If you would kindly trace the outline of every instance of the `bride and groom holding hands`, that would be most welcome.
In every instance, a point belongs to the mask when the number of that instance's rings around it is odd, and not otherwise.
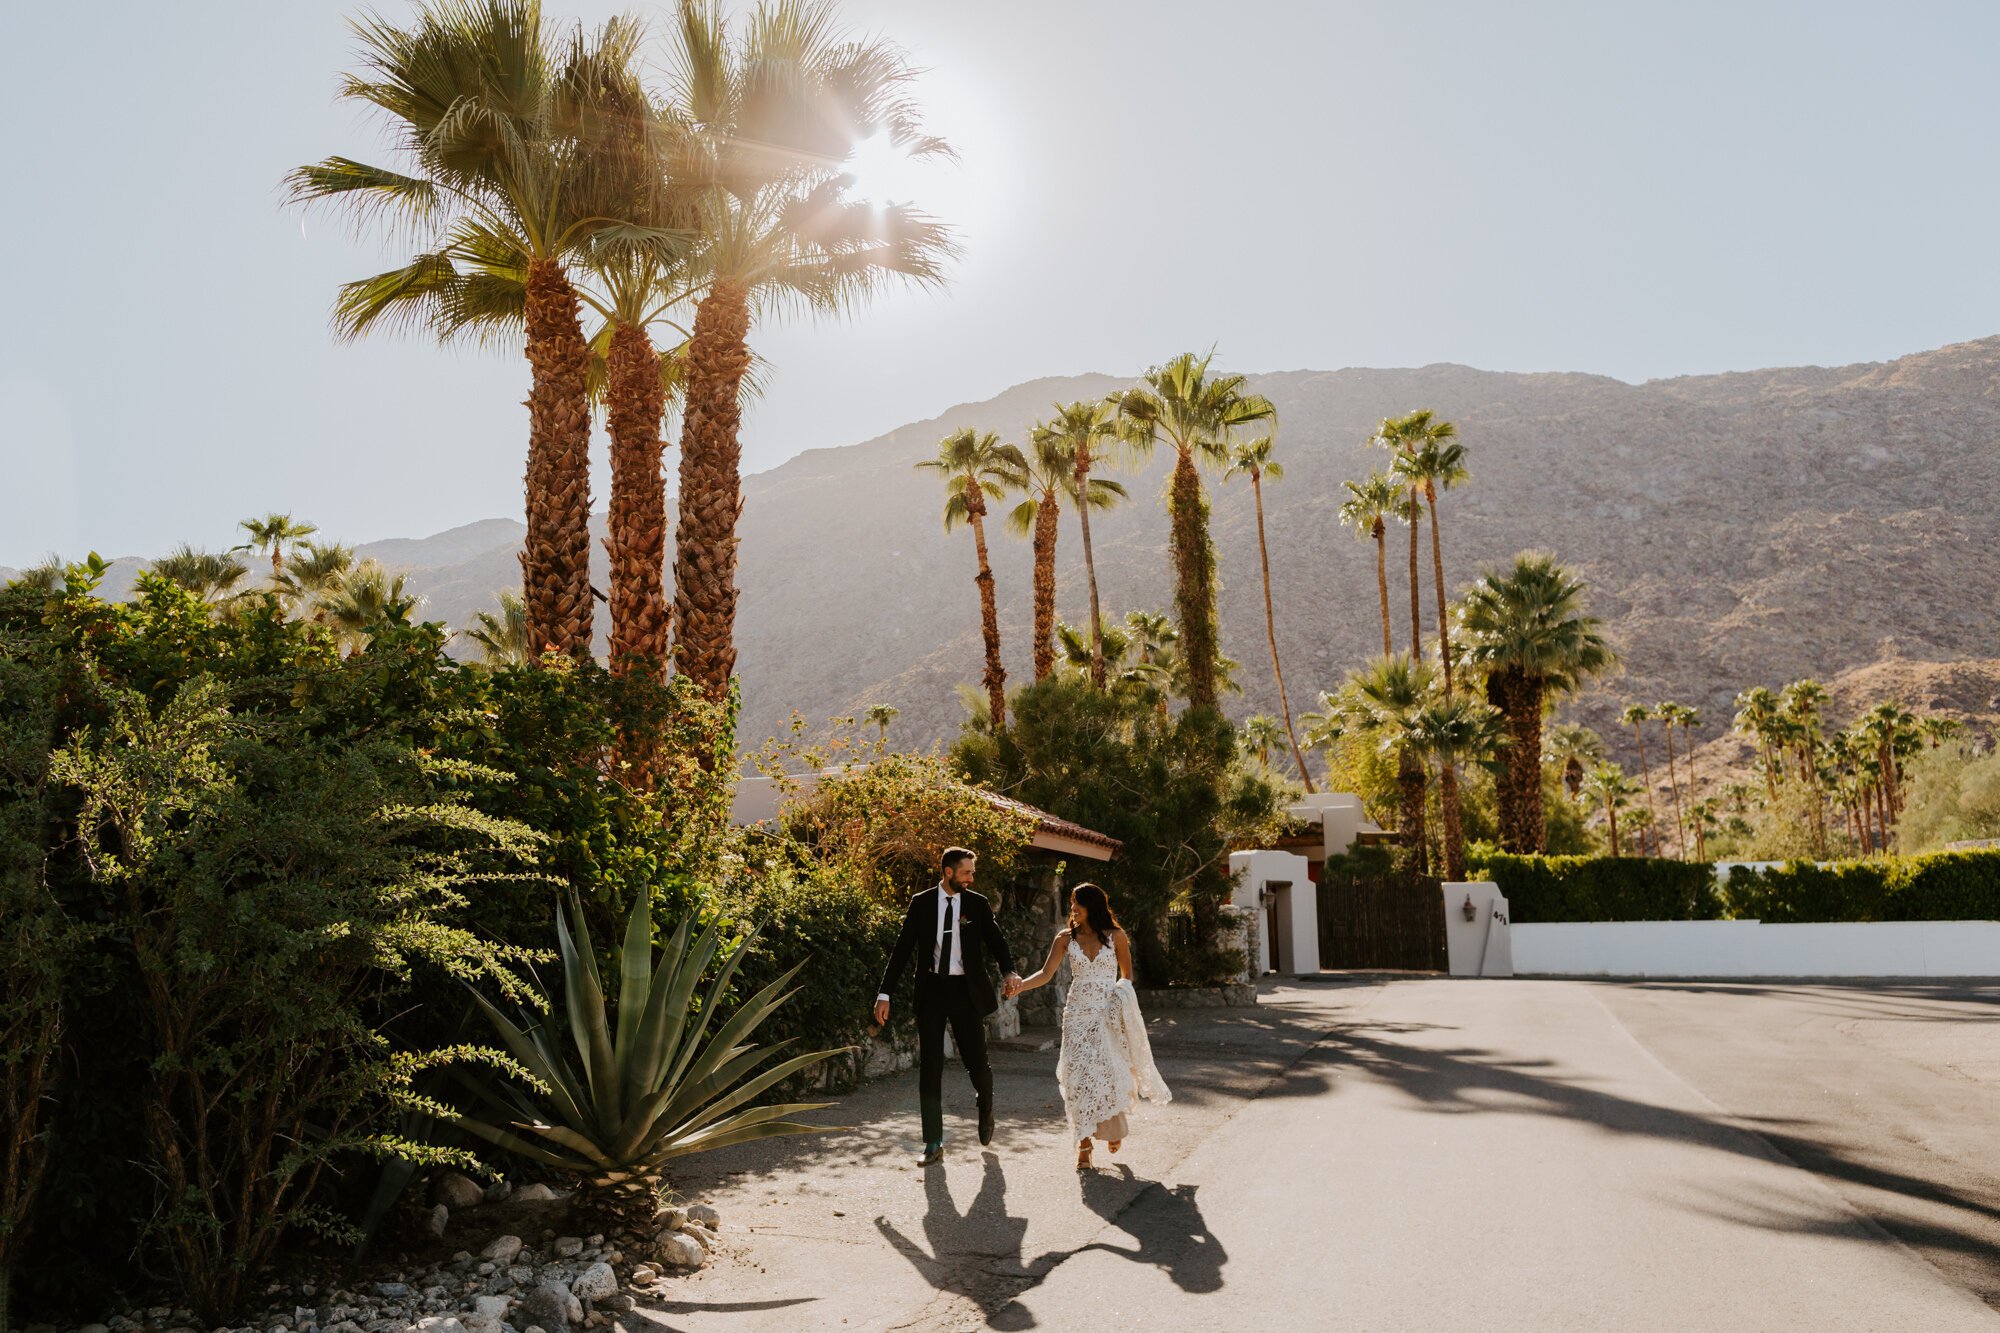
[[[915,961],[914,1012],[919,1035],[919,1085],[924,1167],[940,1162],[943,1152],[943,1038],[947,1025],[976,1094],[980,1143],[991,1143],[995,1130],[992,1073],[986,1050],[985,1022],[1002,1000],[1049,983],[1067,959],[1072,971],[1062,1017],[1062,1038],[1056,1074],[1080,1171],[1090,1168],[1093,1140],[1103,1140],[1114,1154],[1127,1134],[1127,1113],[1134,1097],[1164,1103],[1172,1097],[1155,1067],[1133,986],[1130,943],[1100,886],[1080,883],[1071,892],[1068,923],[1052,942],[1041,969],[1022,979],[986,898],[974,891],[976,855],[956,846],[942,852],[940,883],[913,896],[878,989],[873,1015],[877,1025],[887,1023],[892,997],[906,968]],[[996,963],[1004,979],[996,992],[989,968]]]

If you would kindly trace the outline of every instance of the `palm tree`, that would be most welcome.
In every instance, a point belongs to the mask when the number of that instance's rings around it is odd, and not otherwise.
[[[1465,880],[1465,845],[1457,770],[1461,762],[1479,762],[1489,758],[1509,741],[1499,713],[1487,703],[1463,696],[1444,695],[1430,699],[1411,719],[1409,730],[1414,749],[1437,760],[1440,815],[1442,824],[1443,878],[1451,883]]]
[[[1673,743],[1673,730],[1686,706],[1670,701],[1663,701],[1654,707],[1654,714],[1662,724],[1669,770],[1670,794],[1674,811],[1674,818],[1681,860],[1687,858],[1686,827],[1680,795]]]
[[[1420,600],[1419,554],[1422,507],[1420,490],[1395,473],[1395,463],[1408,449],[1412,426],[1409,418],[1384,418],[1369,442],[1390,451],[1391,457],[1391,479],[1399,488],[1405,501],[1393,514],[1410,529],[1409,558],[1409,589],[1411,628],[1411,652],[1413,656],[1422,657],[1422,628]]]
[[[1959,720],[1932,715],[1921,718],[1917,723],[1918,731],[1930,748],[1934,749],[1958,735],[1963,725]]]
[[[1807,678],[1788,683],[1779,694],[1781,714],[1790,725],[1791,739],[1797,747],[1797,759],[1800,775],[1810,786],[1814,799],[1813,810],[1817,853],[1823,855],[1825,851],[1824,793],[1819,781],[1818,762],[1821,716],[1830,696],[1819,681]]]
[[[243,520],[239,525],[250,539],[232,550],[234,554],[255,549],[262,553],[271,565],[270,587],[275,591],[283,591],[287,585],[284,575],[284,556],[286,547],[318,532],[315,525],[299,522],[286,514],[270,513],[261,518]]]
[[[1561,766],[1562,780],[1571,800],[1577,800],[1586,771],[1586,763],[1603,762],[1606,748],[1600,736],[1591,729],[1580,724],[1562,724],[1553,728],[1548,735],[1546,760]]]
[[[1377,471],[1362,482],[1346,481],[1344,485],[1350,495],[1339,510],[1341,520],[1361,538],[1372,538],[1376,545],[1378,582],[1384,656],[1393,653],[1389,596],[1386,572],[1386,520],[1391,515],[1407,511],[1408,497],[1389,474]]]
[[[1279,722],[1268,715],[1258,714],[1245,719],[1238,731],[1239,746],[1244,754],[1256,758],[1261,769],[1267,773],[1271,770],[1269,756],[1272,747],[1283,739]]]
[[[1599,622],[1583,612],[1584,584],[1546,553],[1524,552],[1504,572],[1488,568],[1462,599],[1458,615],[1469,661],[1485,671],[1487,700],[1504,715],[1512,737],[1497,787],[1501,845],[1514,853],[1536,853],[1546,849],[1545,816],[1540,778],[1541,734],[1544,714],[1555,700],[1576,690],[1585,678],[1608,669],[1617,658],[1598,630]]]
[[[1028,469],[1018,447],[1002,443],[996,434],[966,427],[942,440],[936,457],[918,463],[916,467],[941,472],[949,489],[943,517],[947,533],[961,521],[968,522],[974,535],[977,560],[976,586],[979,594],[985,652],[984,682],[988,697],[990,724],[996,733],[1005,729],[1005,673],[1001,658],[996,598],[984,527],[988,499],[1001,499],[1012,481]]]
[[[1038,428],[1033,431],[1024,470],[1008,478],[1007,486],[1025,497],[1009,514],[1009,528],[1020,535],[1031,535],[1033,558],[1034,679],[1043,680],[1054,670],[1055,661],[1056,558],[1061,497],[1066,496],[1076,503],[1080,515],[1092,508],[1108,508],[1127,494],[1119,483],[1104,478],[1085,478],[1085,490],[1078,490],[1078,468],[1066,436]]]
[[[463,631],[464,636],[481,646],[482,660],[489,665],[525,665],[528,661],[528,638],[525,607],[519,594],[504,589],[498,596],[498,611],[483,610],[476,613],[472,624]]]
[[[1767,688],[1759,686],[1739,693],[1734,701],[1737,709],[1734,720],[1735,729],[1754,738],[1761,758],[1769,797],[1775,799],[1780,767],[1776,761],[1772,739],[1773,724],[1781,714],[1777,697]]]
[[[1429,666],[1403,652],[1373,660],[1349,680],[1366,725],[1380,736],[1383,750],[1396,756],[1398,767],[1397,779],[1401,804],[1400,832],[1405,846],[1411,850],[1417,871],[1422,873],[1426,847],[1424,813],[1426,778],[1416,743],[1415,720],[1432,697],[1433,676]]]
[[[1437,504],[1437,491],[1457,484],[1469,475],[1464,463],[1465,447],[1456,439],[1457,429],[1453,422],[1436,420],[1432,411],[1424,408],[1398,421],[1395,435],[1403,448],[1392,464],[1392,473],[1407,484],[1413,497],[1421,496],[1429,511],[1440,651],[1445,694],[1450,695],[1454,687],[1453,666]]]
[[[1265,434],[1253,439],[1234,443],[1225,476],[1247,475],[1252,482],[1267,623],[1267,634],[1285,730],[1306,791],[1310,794],[1315,790],[1297,739],[1278,652],[1270,575],[1270,564],[1261,487],[1264,479],[1280,480],[1284,474],[1282,465],[1273,459],[1274,435]]]
[[[1645,795],[1647,812],[1655,818],[1653,785],[1650,779],[1650,773],[1644,745],[1644,723],[1654,718],[1653,711],[1643,704],[1633,704],[1626,707],[1621,714],[1621,721],[1632,728],[1636,739],[1641,770],[1641,785]]]
[[[886,744],[886,732],[891,721],[899,715],[900,709],[886,703],[877,703],[868,706],[864,713],[864,720],[878,727],[878,739]]]
[[[1075,460],[1070,495],[1097,495],[1098,491],[1091,474],[1097,463],[1112,455],[1123,434],[1115,400],[1088,403],[1080,401],[1056,406],[1054,417],[1033,427],[1032,437],[1037,450],[1045,437]],[[1090,604],[1090,643],[1089,674],[1093,685],[1100,689],[1106,688],[1105,628],[1101,612],[1090,525],[1091,507],[1108,507],[1114,498],[1125,496],[1122,486],[1108,493],[1104,506],[1082,505],[1078,510]]]
[[[736,526],[740,513],[740,391],[751,360],[747,342],[753,320],[772,307],[789,306],[817,313],[846,313],[896,279],[936,285],[954,248],[946,227],[910,207],[850,199],[843,166],[858,145],[880,134],[910,157],[949,157],[948,144],[926,133],[907,89],[916,72],[895,48],[843,32],[823,0],[763,0],[734,34],[715,0],[682,0],[675,19],[677,43],[671,104],[682,126],[674,177],[690,190],[702,242],[694,276],[699,291],[687,359],[674,582],[677,666],[718,700],[726,694],[735,662]]]
[[[588,364],[572,264],[597,239],[613,235],[629,246],[677,250],[681,240],[620,216],[644,167],[626,110],[643,100],[635,85],[638,27],[615,18],[591,36],[558,37],[544,21],[538,0],[430,0],[406,29],[374,17],[356,21],[363,71],[346,79],[341,95],[385,113],[402,170],[335,157],[293,171],[287,179],[295,203],[341,203],[360,221],[383,219],[418,236],[424,248],[405,266],[344,285],[335,306],[335,330],[351,339],[381,327],[420,326],[442,340],[522,333],[531,372],[523,577],[533,657],[549,650],[580,655],[590,652],[593,608],[589,583]]]
[[[184,589],[198,599],[212,606],[219,606],[237,595],[237,586],[248,573],[247,567],[232,555],[202,551],[183,543],[168,555],[152,562],[151,571]]]
[[[1611,855],[1615,857],[1622,855],[1618,822],[1618,811],[1626,805],[1632,785],[1616,766],[1607,763],[1596,766],[1587,777],[1583,790],[1587,799],[1604,810],[1607,824]]]
[[[1169,484],[1170,545],[1175,577],[1175,604],[1188,676],[1188,701],[1193,707],[1214,708],[1218,695],[1219,636],[1217,623],[1214,550],[1209,532],[1207,499],[1201,482],[1198,462],[1224,463],[1237,431],[1275,421],[1276,410],[1266,397],[1246,392],[1246,376],[1209,374],[1214,351],[1202,356],[1187,352],[1145,372],[1144,384],[1116,396],[1121,419],[1129,426],[1125,443],[1141,457],[1163,440],[1174,448],[1176,457]]]
[[[367,560],[348,571],[335,591],[326,598],[322,608],[339,641],[351,654],[361,652],[383,628],[408,623],[420,599],[406,590],[406,576],[400,573],[392,575],[374,560]]]
[[[353,548],[337,543],[316,543],[308,540],[302,542],[284,567],[283,592],[296,606],[313,608],[311,612],[300,611],[316,619],[324,619],[318,610],[325,598],[337,590],[341,581],[355,563]]]

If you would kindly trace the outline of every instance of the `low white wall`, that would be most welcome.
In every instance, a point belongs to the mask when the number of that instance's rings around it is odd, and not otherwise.
[[[1513,924],[1510,934],[1516,974],[1647,977],[2000,977],[2000,921],[1791,924],[1767,924],[1755,921]]]

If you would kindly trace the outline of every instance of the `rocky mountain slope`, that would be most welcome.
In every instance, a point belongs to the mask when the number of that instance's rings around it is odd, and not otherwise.
[[[1297,709],[1380,646],[1372,550],[1338,525],[1342,480],[1361,477],[1380,460],[1364,443],[1381,417],[1424,405],[1459,423],[1473,480],[1443,497],[1446,570],[1453,588],[1522,549],[1549,549],[1582,573],[1625,668],[1570,707],[1573,714],[1605,728],[1619,703],[1673,697],[1703,708],[1714,736],[1739,688],[1809,675],[1878,681],[1891,694],[1938,676],[1942,664],[2000,654],[1994,619],[2000,594],[2000,337],[1871,365],[1768,370],[1631,384],[1584,374],[1499,374],[1455,366],[1255,374],[1251,384],[1278,404],[1286,475],[1266,495],[1280,641]],[[778,731],[795,709],[812,721],[886,701],[902,710],[891,737],[912,746],[949,738],[962,714],[952,685],[978,678],[980,659],[971,538],[941,530],[942,485],[912,468],[949,430],[970,424],[1015,438],[1055,401],[1100,395],[1127,382],[1110,375],[1037,380],[856,446],[812,450],[745,482],[741,582],[746,741]],[[517,578],[518,522],[493,520],[419,541],[378,543],[363,552],[410,569],[430,616],[457,625]],[[1242,662],[1239,712],[1274,709],[1249,486],[1212,483],[1226,649]],[[1106,609],[1163,608],[1169,600],[1162,457],[1128,481],[1134,501],[1092,523]],[[1030,670],[1028,544],[996,532],[993,547],[1010,679]],[[1076,524],[1064,515],[1059,560],[1060,613],[1075,624],[1087,615]],[[1391,577],[1399,643],[1407,633],[1403,551],[1392,536]],[[1989,691],[1977,717],[2000,711]]]

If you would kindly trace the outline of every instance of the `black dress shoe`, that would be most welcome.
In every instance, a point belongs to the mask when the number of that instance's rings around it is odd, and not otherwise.
[[[992,1141],[995,1129],[995,1124],[992,1106],[988,1105],[980,1108],[978,1115],[978,1134],[981,1145],[989,1145]]]
[[[923,1153],[918,1162],[919,1167],[928,1167],[941,1162],[943,1155],[943,1143],[926,1145]]]

